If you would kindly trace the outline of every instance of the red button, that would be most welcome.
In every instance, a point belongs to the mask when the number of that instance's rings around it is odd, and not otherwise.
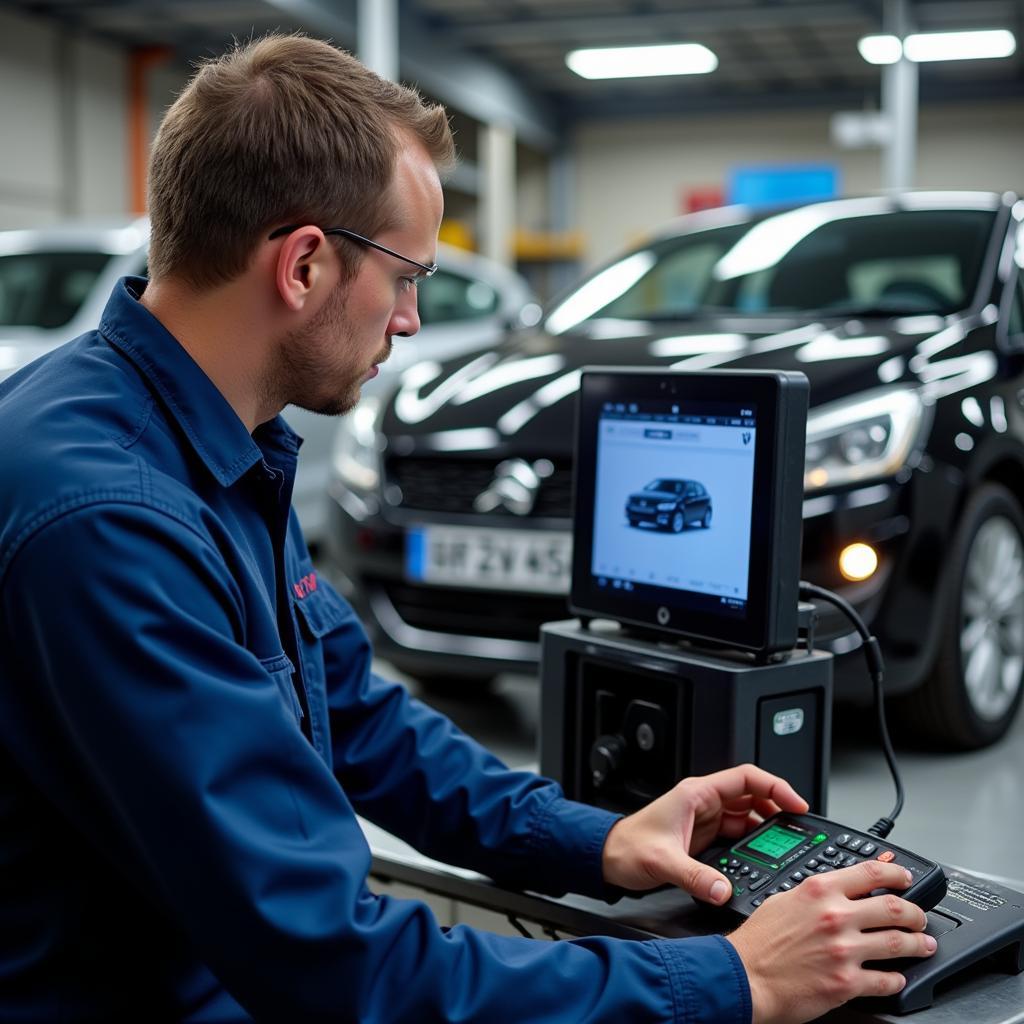
[[[890,850],[880,852],[876,859],[882,862],[892,862],[895,858],[895,853]]]

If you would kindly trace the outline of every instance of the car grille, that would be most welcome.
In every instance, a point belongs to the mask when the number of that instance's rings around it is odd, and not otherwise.
[[[464,459],[423,457],[393,458],[386,462],[387,481],[401,488],[401,508],[437,512],[479,514],[474,507],[474,500],[493,483],[500,459]],[[569,461],[556,462],[554,472],[541,482],[530,517],[570,518],[572,514],[572,470]],[[498,507],[493,514],[508,515],[507,510]]]
[[[544,622],[563,619],[569,615],[565,596],[556,596],[427,587],[376,579],[370,581],[371,585],[382,588],[402,619],[413,627],[437,632],[533,642],[538,642],[540,625]]]

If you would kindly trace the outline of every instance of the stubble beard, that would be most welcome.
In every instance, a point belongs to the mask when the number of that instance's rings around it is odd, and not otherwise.
[[[347,292],[339,289],[305,328],[289,333],[281,348],[272,388],[280,394],[287,396],[282,404],[292,404],[317,414],[336,416],[350,412],[358,402],[361,394],[360,389],[369,367],[359,367],[346,360],[357,346],[345,318]],[[388,337],[373,364],[383,362],[390,355],[392,344]],[[330,382],[335,393],[322,398],[323,389]]]

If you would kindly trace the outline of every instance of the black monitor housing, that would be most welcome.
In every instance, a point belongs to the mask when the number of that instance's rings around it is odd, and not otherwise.
[[[594,367],[583,370],[577,410],[574,548],[570,607],[581,619],[610,618],[638,630],[690,639],[700,645],[749,651],[762,658],[792,649],[796,642],[808,382],[804,374],[783,372],[629,370]]]

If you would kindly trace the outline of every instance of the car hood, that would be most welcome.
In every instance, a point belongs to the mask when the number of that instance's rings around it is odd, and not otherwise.
[[[768,319],[724,317],[670,323],[594,320],[556,337],[539,330],[515,333],[494,350],[445,363],[422,362],[404,371],[383,412],[382,427],[397,454],[429,450],[457,452],[516,450],[552,454],[572,452],[574,395],[578,388],[581,366],[656,367],[695,371],[711,369],[800,370],[810,378],[812,406],[896,382],[921,383],[910,367],[923,342],[954,331],[963,338],[963,328],[954,319],[930,316],[881,321]]]

